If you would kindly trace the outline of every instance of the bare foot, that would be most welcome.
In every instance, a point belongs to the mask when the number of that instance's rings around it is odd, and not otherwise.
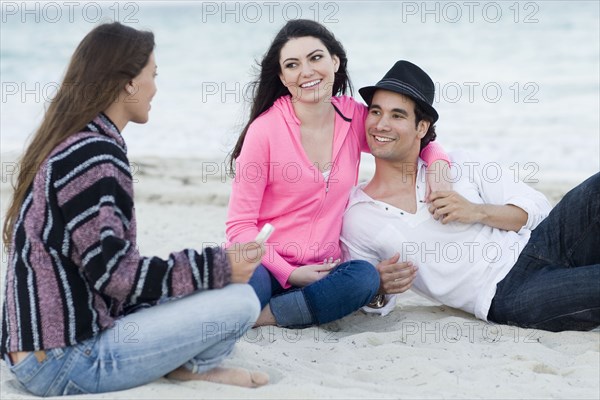
[[[167,375],[167,378],[171,379],[184,381],[195,380],[207,381],[216,383],[233,385],[252,388],[259,387],[265,385],[269,382],[269,376],[263,372],[255,371],[250,371],[246,369],[238,368],[229,368],[217,367],[204,373],[199,374],[193,373],[183,367],[180,367]]]
[[[273,325],[277,325],[275,318],[271,311],[270,306],[268,303],[267,305],[261,312],[256,322],[255,323],[254,327],[266,326]]]

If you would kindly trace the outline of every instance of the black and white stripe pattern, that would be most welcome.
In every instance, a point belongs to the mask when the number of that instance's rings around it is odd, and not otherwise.
[[[166,259],[141,257],[137,251],[134,213],[132,180],[124,141],[107,116],[99,115],[84,131],[71,136],[55,150],[40,168],[22,206],[14,228],[5,291],[7,297],[4,303],[0,353],[70,346],[89,338],[108,327],[123,313],[125,308],[143,303],[153,303],[170,296],[178,297],[197,290],[221,287],[229,283],[223,278],[214,278],[215,268],[219,277],[229,277],[227,262],[215,264],[212,259],[214,252],[221,252],[221,248],[207,249],[200,253],[189,249],[171,255]],[[63,322],[44,323],[51,316],[61,315]]]

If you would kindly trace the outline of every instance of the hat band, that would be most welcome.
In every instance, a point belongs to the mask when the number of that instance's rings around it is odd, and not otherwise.
[[[397,88],[401,90],[404,90],[414,97],[430,105],[432,103],[424,97],[421,92],[416,89],[410,85],[396,79],[392,78],[387,78],[380,81],[377,85],[378,86],[382,84],[388,84]]]

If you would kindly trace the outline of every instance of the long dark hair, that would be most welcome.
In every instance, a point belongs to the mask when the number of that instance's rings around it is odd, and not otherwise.
[[[347,68],[347,57],[343,46],[327,28],[321,24],[311,20],[300,19],[288,21],[275,37],[268,50],[259,64],[259,78],[249,85],[252,101],[252,105],[249,119],[241,133],[231,154],[229,163],[230,173],[234,173],[235,160],[240,155],[247,132],[253,121],[274,104],[279,97],[289,94],[288,89],[284,86],[279,77],[281,71],[279,62],[281,49],[291,39],[306,37],[313,37],[319,39],[324,45],[332,56],[338,56],[340,63],[339,68],[335,75],[332,91],[333,96],[345,94],[349,91],[352,95],[352,87]]]
[[[147,64],[155,45],[153,33],[142,31],[115,22],[97,26],[84,37],[73,54],[61,85],[55,97],[50,103],[40,126],[35,133],[20,161],[20,167],[11,203],[8,209],[3,227],[4,246],[8,247],[12,239],[12,232],[22,204],[39,167],[55,147],[71,135],[78,132],[101,112],[106,110],[117,98],[128,82],[137,76]]]

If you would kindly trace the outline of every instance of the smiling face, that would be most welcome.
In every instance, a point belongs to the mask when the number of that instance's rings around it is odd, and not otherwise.
[[[279,62],[280,66],[280,79],[287,88],[295,101],[308,102],[313,103],[329,99],[332,95],[334,79],[339,67],[339,57],[331,55],[323,43],[315,37],[308,36],[289,40],[281,49]]]
[[[157,67],[155,60],[154,53],[152,53],[149,58],[148,62],[139,75],[132,79],[132,81],[126,86],[127,96],[124,100],[125,111],[127,116],[127,120],[138,123],[146,123],[149,118],[149,111],[151,107],[150,103],[157,91],[155,80],[157,73]]]
[[[403,162],[414,162],[419,155],[421,139],[426,135],[429,126],[428,122],[422,120],[416,126],[414,109],[415,105],[414,101],[406,96],[385,90],[377,90],[373,97],[365,123],[368,144],[373,155],[379,159]]]

